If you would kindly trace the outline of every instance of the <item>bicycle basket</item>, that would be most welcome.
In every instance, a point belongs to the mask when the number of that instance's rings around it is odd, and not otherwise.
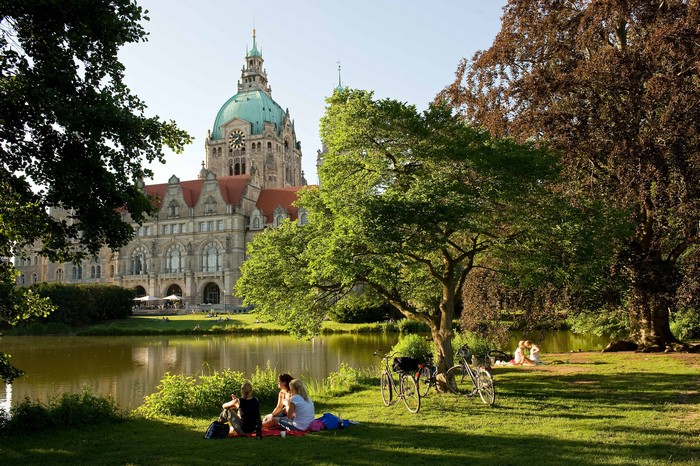
[[[417,371],[419,363],[417,359],[412,358],[408,357],[397,357],[393,359],[392,369],[396,372],[408,372]]]

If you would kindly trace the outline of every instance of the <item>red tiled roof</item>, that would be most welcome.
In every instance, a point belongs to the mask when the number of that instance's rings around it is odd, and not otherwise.
[[[262,190],[255,206],[262,211],[265,216],[268,223],[271,222],[274,216],[274,210],[279,206],[283,207],[289,214],[291,221],[297,220],[297,208],[291,205],[297,198],[297,192],[301,189],[305,188],[304,185],[284,188],[272,188]]]
[[[218,177],[217,180],[223,200],[230,205],[238,205],[243,192],[249,180],[249,175],[237,175],[237,176]],[[185,202],[190,209],[195,206],[201,194],[202,189],[203,179],[182,181],[181,180],[180,185]],[[166,182],[165,184],[145,185],[146,194],[153,196],[162,201],[168,186]]]

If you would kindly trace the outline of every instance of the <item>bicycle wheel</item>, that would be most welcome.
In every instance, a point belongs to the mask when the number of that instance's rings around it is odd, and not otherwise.
[[[421,398],[427,396],[431,386],[431,368],[428,366],[424,366],[419,369],[418,375],[418,387]]]
[[[417,383],[414,377],[407,373],[401,375],[400,385],[401,389],[401,396],[406,407],[410,412],[415,413],[419,412],[421,401]]]
[[[446,375],[448,388],[455,394],[460,395],[470,395],[473,393],[474,385],[469,373],[467,369],[464,368],[460,365],[456,365],[449,369]]]
[[[385,406],[389,406],[392,401],[392,390],[393,392],[391,376],[388,372],[384,371],[381,375],[380,379],[381,389],[381,395],[383,402]]]
[[[478,392],[483,402],[488,405],[493,405],[495,401],[495,388],[493,379],[490,373],[484,368],[480,367],[477,373],[478,388]]]

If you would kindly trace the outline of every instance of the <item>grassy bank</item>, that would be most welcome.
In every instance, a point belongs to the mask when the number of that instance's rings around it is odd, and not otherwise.
[[[700,358],[697,354],[576,353],[569,355],[546,355],[549,361],[570,357],[571,364],[494,368],[497,390],[496,406],[488,407],[474,399],[459,399],[451,395],[429,395],[418,415],[410,415],[401,404],[386,408],[381,405],[378,388],[373,385],[351,394],[337,397],[321,393],[315,396],[317,414],[329,411],[362,423],[346,430],[321,432],[297,438],[233,439],[210,441],[201,438],[206,426],[218,413],[219,400],[212,400],[211,419],[172,418],[153,420],[134,418],[115,424],[0,438],[0,462],[6,464],[110,464],[165,465],[258,464],[267,463],[359,465],[392,464],[604,465],[623,464],[698,464],[700,460]]]
[[[71,328],[67,325],[45,324],[34,323],[28,326],[21,326],[6,328],[1,333],[5,335],[33,335],[56,334],[72,334],[84,336],[148,335],[240,334],[288,334],[280,325],[270,322],[260,322],[255,313],[243,314],[222,314],[218,317],[206,317],[206,313],[184,315],[150,316],[143,315],[133,316],[126,319],[110,320],[78,328]],[[322,333],[326,334],[339,333],[356,333],[394,331],[399,331],[398,325],[391,323],[347,324],[328,321],[323,324]]]

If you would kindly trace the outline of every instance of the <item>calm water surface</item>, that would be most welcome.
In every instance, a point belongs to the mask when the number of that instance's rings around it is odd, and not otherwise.
[[[26,397],[45,402],[52,397],[68,392],[79,393],[87,386],[95,393],[103,396],[112,395],[123,409],[133,409],[141,404],[144,396],[153,393],[166,372],[192,375],[229,369],[250,375],[258,367],[265,367],[268,361],[273,368],[307,379],[321,380],[345,363],[356,369],[377,366],[378,360],[372,353],[379,348],[388,349],[397,342],[398,334],[368,334],[354,335],[345,334],[318,337],[308,341],[297,340],[292,337],[279,335],[257,336],[87,337],[0,337],[0,352],[11,353],[13,365],[25,370],[26,375],[15,381],[11,388],[0,383],[0,406],[15,405]],[[543,354],[579,350],[600,350],[608,343],[608,339],[587,335],[575,335],[570,332],[557,332],[540,341]],[[516,335],[511,343],[511,353],[520,336]]]

